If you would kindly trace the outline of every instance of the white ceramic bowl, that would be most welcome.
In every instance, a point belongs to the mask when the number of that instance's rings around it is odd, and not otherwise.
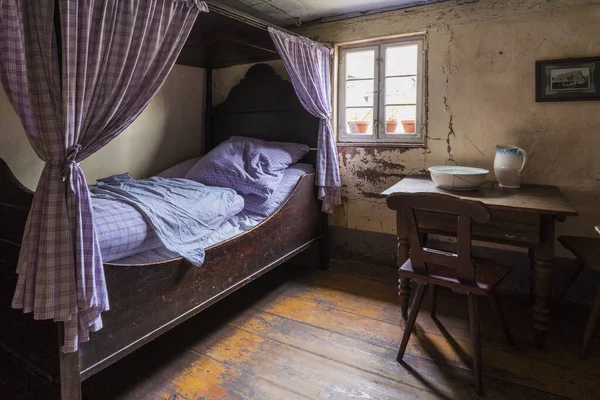
[[[469,167],[455,166],[432,166],[429,169],[433,182],[440,188],[452,190],[473,190],[484,184],[486,182],[489,171],[485,169]]]

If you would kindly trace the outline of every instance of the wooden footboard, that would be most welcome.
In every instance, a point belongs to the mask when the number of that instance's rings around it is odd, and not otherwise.
[[[85,379],[187,319],[305,249],[323,237],[326,218],[320,211],[320,203],[316,198],[313,173],[303,177],[286,203],[272,216],[250,231],[209,248],[203,266],[195,268],[182,259],[140,266],[122,266],[104,264],[111,310],[103,314],[104,328],[91,336],[90,342],[81,345],[78,355],[79,367],[71,356],[68,364],[59,358],[58,325],[49,321],[34,321],[32,317],[9,307],[16,282],[15,268],[24,227],[33,194],[16,180],[5,163],[0,158],[0,319],[2,323],[0,330],[0,345],[18,357],[40,374],[56,382],[67,379]]]
[[[16,286],[17,276],[15,272],[22,236],[33,197],[33,193],[22,185],[13,175],[4,161],[0,158],[0,322],[0,347],[12,354],[27,365],[31,370],[48,379],[56,381],[59,377],[58,336],[57,325],[51,321],[34,321],[31,315],[25,315],[19,310],[15,310],[11,308],[12,297]]]

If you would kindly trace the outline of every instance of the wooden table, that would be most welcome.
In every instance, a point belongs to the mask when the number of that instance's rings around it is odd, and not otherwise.
[[[567,200],[556,186],[524,185],[519,189],[503,189],[498,187],[496,183],[489,183],[474,191],[449,191],[436,187],[429,177],[407,177],[382,193],[384,195],[395,193],[416,193],[420,192],[448,194],[463,199],[482,201],[490,210],[492,219],[486,224],[472,223],[473,239],[477,240],[518,246],[528,248],[531,262],[531,293],[533,304],[534,340],[537,347],[541,349],[544,345],[548,324],[551,293],[555,237],[555,221],[564,221],[567,216],[579,215],[569,204]],[[456,236],[456,218],[436,213],[418,213],[419,227],[422,233]],[[400,267],[409,256],[409,247],[406,230],[398,223],[398,262]],[[407,317],[410,292],[410,280],[404,279],[400,283],[403,317]]]

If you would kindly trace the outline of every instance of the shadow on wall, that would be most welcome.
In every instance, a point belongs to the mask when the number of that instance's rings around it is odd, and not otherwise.
[[[192,67],[176,66],[178,72],[177,76],[170,77],[161,90],[163,97],[162,105],[165,117],[164,122],[164,134],[159,138],[160,142],[154,149],[151,159],[154,160],[149,169],[150,174],[155,174],[175,164],[203,154],[205,135],[204,130],[206,102],[206,70]]]

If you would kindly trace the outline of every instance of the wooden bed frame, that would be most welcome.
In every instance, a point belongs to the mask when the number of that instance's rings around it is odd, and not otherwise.
[[[326,268],[328,256],[325,236],[327,217],[321,211],[321,202],[317,200],[314,174],[305,175],[299,182],[287,202],[273,215],[252,230],[209,248],[203,267],[195,268],[181,258],[142,266],[120,266],[106,262],[105,272],[111,310],[103,314],[104,329],[92,334],[89,342],[81,344],[78,352],[64,355],[60,353],[62,325],[51,321],[34,321],[31,314],[10,308],[17,278],[15,271],[21,240],[33,193],[18,182],[4,161],[0,161],[0,345],[26,364],[32,370],[60,387],[60,399],[66,400],[80,399],[82,381],[108,366],[314,244],[319,244],[320,267]],[[209,148],[227,139],[230,135],[256,137],[272,140],[302,142],[316,148],[318,120],[307,113],[300,104],[290,83],[283,80],[267,65],[259,64],[249,70],[245,79],[232,89],[225,102],[211,110],[207,144]]]

